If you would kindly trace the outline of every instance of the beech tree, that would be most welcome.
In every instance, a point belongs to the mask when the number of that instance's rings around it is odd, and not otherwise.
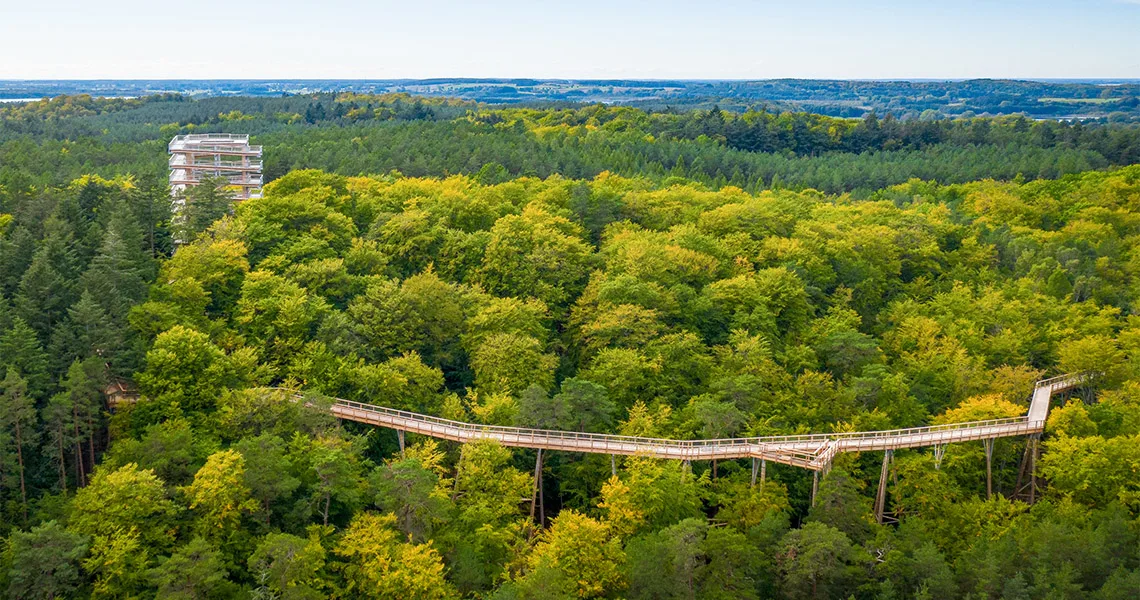
[[[444,577],[444,566],[437,551],[429,545],[416,545],[399,541],[394,525],[396,517],[364,512],[356,516],[337,545],[333,548],[332,552],[346,562],[339,566],[346,579],[346,593],[374,598],[393,599],[412,597],[438,600],[455,597],[455,591]]]

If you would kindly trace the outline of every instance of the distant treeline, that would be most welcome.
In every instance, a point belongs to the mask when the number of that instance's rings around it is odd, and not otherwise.
[[[628,176],[679,177],[717,188],[729,184],[751,191],[782,187],[865,192],[916,178],[952,183],[981,179],[1037,179],[1140,162],[1140,125],[1106,122],[1035,121],[1020,116],[945,120],[899,119],[890,114],[844,119],[808,113],[753,111],[736,114],[724,110],[658,111],[596,105],[567,108],[493,108],[460,100],[415,97],[404,94],[188,99],[175,95],[125,101],[71,97],[0,108],[0,185],[60,185],[89,172],[109,176],[130,173],[159,181],[165,177],[165,143],[175,134],[201,131],[246,132],[266,148],[266,176],[269,181],[293,169],[315,168],[346,175],[398,172],[411,176],[473,174],[490,183],[521,175],[590,178],[606,170]]]
[[[707,109],[715,103],[741,109],[764,106],[774,109],[805,110],[833,116],[862,118],[867,112],[892,113],[902,119],[923,115],[964,117],[1022,114],[1035,118],[1068,118],[1111,117],[1118,120],[1140,119],[1140,83],[1136,80],[1098,81],[1030,81],[983,79],[955,81],[873,81],[784,79],[747,81],[733,80],[568,80],[443,78],[422,80],[219,80],[145,81],[0,81],[0,98],[28,98],[87,93],[123,97],[141,97],[164,91],[224,97],[245,96],[269,97],[324,92],[351,92],[361,94],[410,93],[424,96],[461,98],[470,101],[516,106],[535,103],[577,102],[632,105],[653,109],[676,107]]]

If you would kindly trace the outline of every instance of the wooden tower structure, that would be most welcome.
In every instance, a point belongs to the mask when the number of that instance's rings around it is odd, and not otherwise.
[[[260,197],[262,185],[262,147],[249,145],[249,135],[237,134],[206,133],[175,136],[169,144],[169,180],[171,191],[177,202],[185,190],[200,183],[205,177],[224,178],[236,201]]]

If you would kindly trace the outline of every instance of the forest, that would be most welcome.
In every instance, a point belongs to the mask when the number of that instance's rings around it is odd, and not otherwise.
[[[1140,591],[1140,320],[1140,129],[1127,124],[1035,122],[1015,117],[927,121],[710,110],[653,112],[626,107],[494,108],[452,99],[346,95],[192,100],[173,95],[122,101],[72,97],[0,108],[0,586],[10,598],[446,598],[1122,599]],[[1026,439],[998,439],[990,494],[981,442],[896,452],[887,483],[888,518],[880,524],[872,508],[883,453],[840,454],[813,497],[810,471],[769,463],[764,485],[751,485],[750,460],[693,463],[548,452],[536,483],[536,452],[481,442],[464,445],[408,434],[403,451],[394,431],[334,420],[323,403],[333,396],[469,422],[688,440],[886,429],[1024,415],[1035,380],[1085,370],[1096,377],[1052,407],[1036,466],[1043,490],[1033,503],[1015,490]],[[231,206],[223,190],[199,185],[175,219],[165,178],[168,137],[192,131],[246,131],[266,149],[265,196]],[[116,391],[138,389],[137,402],[108,403]]]
[[[249,133],[265,148],[265,175],[271,180],[293,170],[312,168],[349,176],[399,174],[415,177],[467,174],[491,184],[522,176],[592,179],[603,172],[650,179],[660,185],[677,176],[716,189],[730,185],[751,193],[772,189],[814,189],[833,194],[848,192],[865,199],[877,190],[916,178],[944,183],[963,183],[983,179],[1042,179],[1140,162],[1140,123],[1034,121],[1022,116],[933,120],[899,119],[890,113],[848,120],[800,112],[768,112],[761,107],[739,114],[720,109],[648,111],[624,106],[521,107],[493,108],[457,99],[412,97],[402,94],[373,96],[328,94],[279,98],[210,98],[197,101],[173,94],[126,100],[70,96],[0,108],[0,184],[12,189],[49,185],[59,187],[85,175],[132,176],[147,184],[161,185],[166,176],[165,145],[173,135],[203,131]]]
[[[304,95],[318,92],[367,94],[408,93],[424,96],[457,98],[490,104],[509,105],[562,102],[620,104],[651,108],[675,107],[708,109],[713,104],[742,106],[767,105],[783,110],[809,111],[840,117],[863,117],[869,110],[906,119],[932,114],[943,117],[1025,115],[1031,118],[1069,119],[1107,118],[1125,120],[1140,118],[1140,81],[1135,79],[1051,80],[980,79],[956,80],[828,80],[806,79],[728,80],[547,79],[437,78],[372,80],[352,79],[298,80],[26,80],[0,81],[0,99],[29,99],[82,94],[135,97],[169,93],[203,96],[257,96]]]

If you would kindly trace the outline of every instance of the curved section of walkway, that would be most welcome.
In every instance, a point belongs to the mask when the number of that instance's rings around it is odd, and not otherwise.
[[[617,455],[637,455],[676,460],[701,460],[754,458],[816,470],[826,470],[837,453],[934,446],[967,441],[1037,434],[1043,431],[1052,395],[1078,387],[1088,379],[1087,373],[1062,376],[1038,382],[1035,386],[1028,414],[1022,417],[893,430],[824,434],[700,440],[676,440],[564,431],[491,426],[461,422],[342,399],[333,399],[329,409],[332,414],[342,419],[460,442],[468,442],[480,439],[494,439],[503,446]]]

